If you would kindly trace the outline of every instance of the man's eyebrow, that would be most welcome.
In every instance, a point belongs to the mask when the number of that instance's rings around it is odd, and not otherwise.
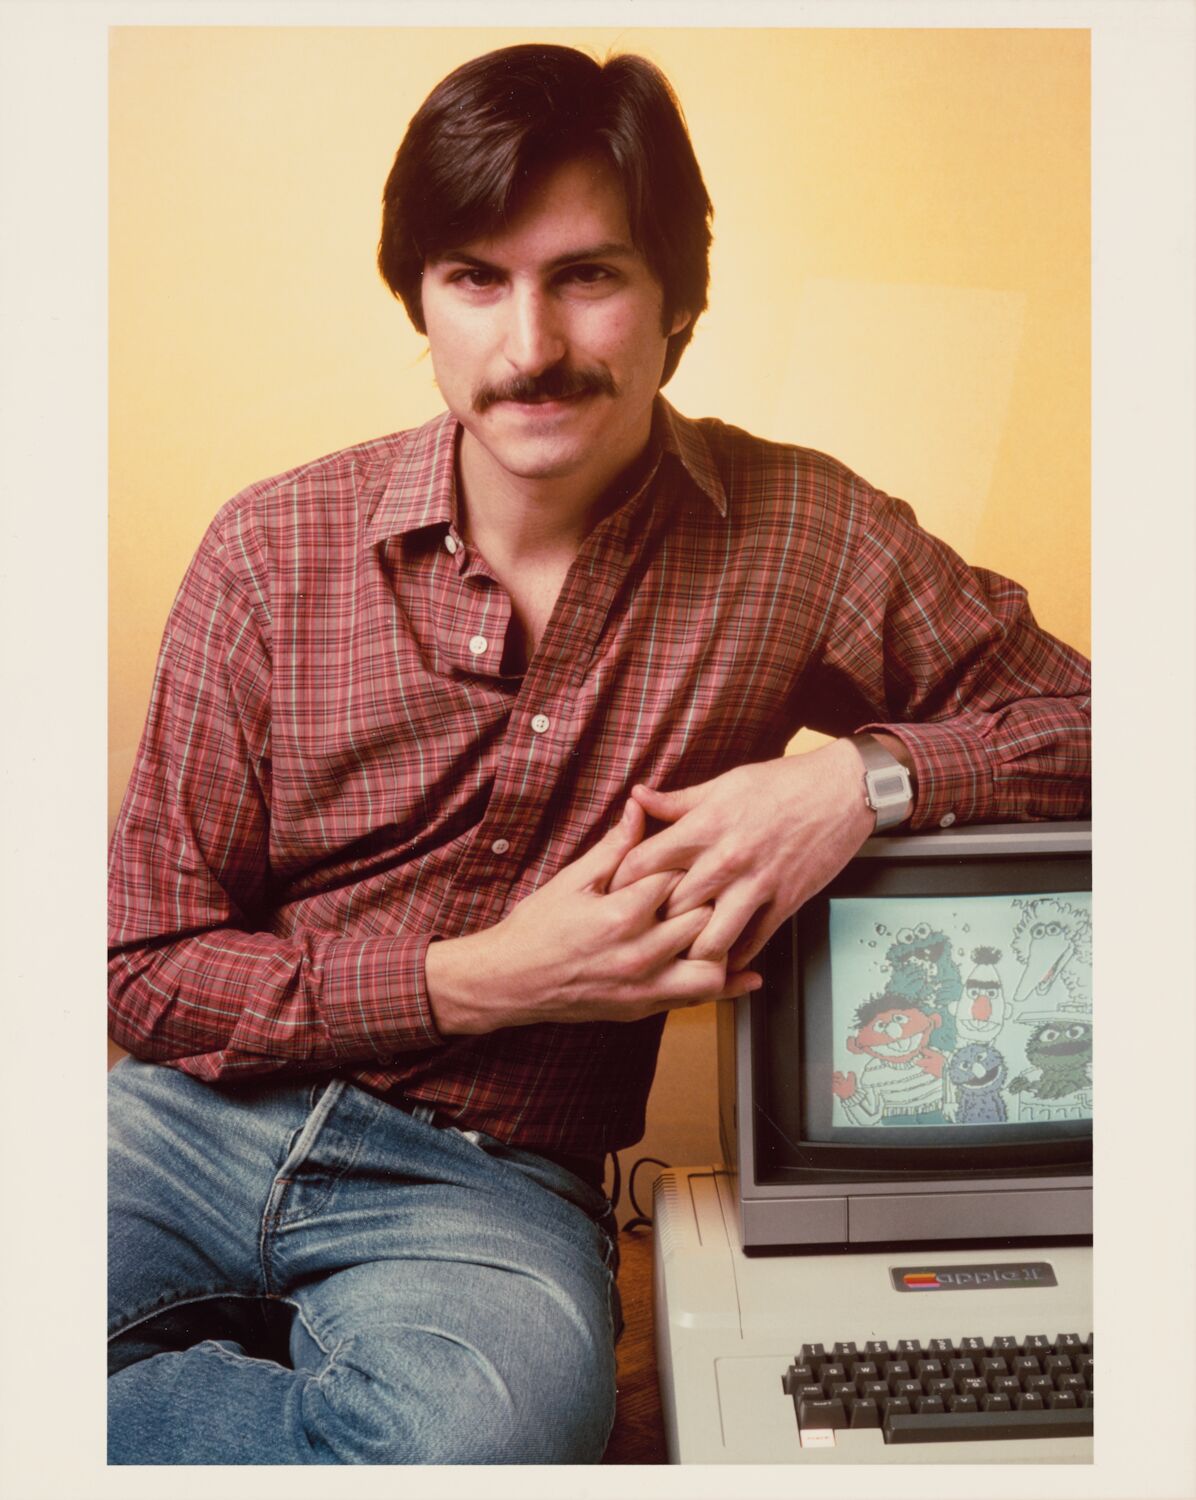
[[[552,271],[566,265],[580,262],[606,259],[633,258],[639,253],[631,243],[611,240],[567,251],[547,261],[545,269]],[[433,265],[451,263],[489,270],[497,270],[502,268],[464,249],[450,248],[428,256],[428,263]]]

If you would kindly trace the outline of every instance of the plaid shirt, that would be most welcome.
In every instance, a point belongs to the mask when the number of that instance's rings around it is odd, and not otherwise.
[[[616,821],[635,781],[670,789],[703,781],[739,764],[778,756],[803,724],[836,736],[869,727],[896,733],[911,751],[919,786],[914,828],[977,820],[1084,816],[1088,797],[1087,663],[1036,626],[1020,586],[965,563],[917,527],[911,512],[820,453],[763,442],[715,421],[688,422],[659,401],[653,461],[641,487],[590,533],[570,571],[534,658],[521,678],[501,672],[511,602],[457,526],[453,418],[351,448],[248,489],[217,514],[185,578],[168,621],[145,732],[112,845],[110,991],[114,1038],[131,1051],[213,1081],[285,1070],[346,1074],[365,1088],[432,1104],[459,1123],[532,1148],[593,1155],[638,1139],[664,1017],[633,1023],[544,1024],[442,1041],[430,1013],[423,971],[428,941],[489,927]]]

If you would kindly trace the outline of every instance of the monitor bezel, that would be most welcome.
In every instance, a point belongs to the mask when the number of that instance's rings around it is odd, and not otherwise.
[[[900,841],[923,846],[904,853],[895,847],[887,858],[857,858],[776,935],[763,955],[764,987],[750,999],[754,1182],[766,1190],[827,1187],[840,1191],[875,1191],[916,1182],[929,1188],[965,1179],[979,1187],[1015,1181],[1028,1185],[1091,1175],[1092,1121],[1002,1126],[1000,1137],[976,1135],[939,1145],[919,1144],[919,1127],[886,1128],[883,1141],[810,1139],[805,1132],[806,1100],[800,1099],[796,1132],[789,1118],[778,1122],[774,1100],[812,1049],[825,1049],[830,1040],[818,1033],[828,991],[827,932],[829,902],[838,896],[890,897],[1065,894],[1091,891],[1091,857],[1082,849],[1013,848],[995,852],[948,854],[950,843],[935,841],[944,857],[927,858],[926,839]]]

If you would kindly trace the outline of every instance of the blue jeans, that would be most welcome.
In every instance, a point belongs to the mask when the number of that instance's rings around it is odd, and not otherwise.
[[[110,1074],[109,1462],[117,1464],[229,1464],[582,1463],[600,1460],[614,1415],[615,1249],[609,1206],[600,1191],[546,1158],[431,1123],[340,1080],[208,1086],[176,1071],[129,1059]]]

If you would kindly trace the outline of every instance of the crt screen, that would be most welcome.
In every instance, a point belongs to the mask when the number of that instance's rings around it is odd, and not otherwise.
[[[1092,1119],[1091,895],[1085,891],[1054,894],[833,898],[828,905],[832,1069],[818,1068],[823,1096],[814,1113],[831,1124],[822,1139],[859,1140],[861,1131],[922,1128],[940,1144],[958,1129],[982,1127],[985,1138],[1000,1139],[1002,1128]]]

